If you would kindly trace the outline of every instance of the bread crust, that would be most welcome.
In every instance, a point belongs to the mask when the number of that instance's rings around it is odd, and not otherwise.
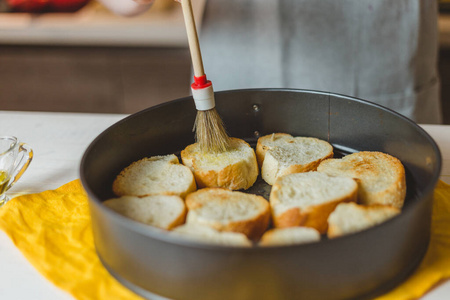
[[[332,176],[315,172],[292,174],[278,178],[272,188],[270,195],[270,201],[273,224],[275,228],[282,228],[298,226],[310,227],[315,229],[322,234],[326,233],[328,225],[327,221],[328,217],[336,207],[340,203],[357,201],[357,183],[353,180],[347,177],[339,176]]]
[[[315,229],[322,234],[326,234],[328,227],[328,223],[327,221],[329,216],[340,203],[353,202],[357,202],[357,190],[356,190],[347,196],[334,201],[321,204],[309,207],[306,209],[302,209],[298,207],[293,207],[278,215],[276,215],[272,209],[272,216],[274,227],[281,228],[299,226],[310,227]]]
[[[318,160],[302,165],[292,165],[287,168],[283,171],[281,173],[279,176],[282,176],[295,173],[300,173],[312,171],[316,171],[318,166],[322,161],[333,157],[333,151],[326,156]]]
[[[180,226],[175,228],[169,233],[176,235],[180,237],[187,238],[199,242],[211,244],[231,246],[246,247],[252,247],[252,242],[244,234],[235,232],[230,232],[218,231],[208,226],[199,225],[199,224],[186,223],[186,224]]]
[[[186,220],[187,211],[186,206],[185,208],[182,214],[181,214],[168,225],[166,229],[171,230],[174,228],[184,224]]]
[[[373,219],[373,217],[369,219],[365,219],[366,221],[358,224],[358,228],[350,230],[340,227],[339,223],[334,223],[332,219],[329,222],[329,226],[327,231],[327,235],[330,239],[364,230],[379,224],[393,217],[401,212],[399,208],[387,205],[376,204],[372,205],[361,205],[355,204],[354,206],[357,210],[353,210],[353,214],[355,212],[364,216],[365,213],[369,213],[374,210],[375,212],[379,210],[383,211],[384,215],[378,219]],[[351,218],[355,216],[346,216],[346,218]],[[330,214],[329,220],[332,215]]]
[[[255,154],[250,145],[242,139],[234,138],[229,138],[236,144],[244,144],[252,150],[250,154],[252,157],[245,157],[219,170],[208,170],[204,169],[197,163],[198,157],[197,148],[198,148],[197,144],[192,144],[188,146],[181,152],[181,156],[183,164],[189,167],[193,173],[197,184],[199,188],[214,187],[226,188],[232,190],[249,189],[255,182],[259,173]]]
[[[260,246],[278,246],[300,244],[315,242],[320,241],[321,236],[319,232],[313,228],[307,227],[300,227],[274,228],[265,232],[261,238],[258,244]]]
[[[187,223],[195,223],[209,226],[219,231],[225,231],[243,233],[251,240],[255,240],[259,239],[268,227],[270,219],[270,207],[268,202],[263,197],[252,194],[250,194],[219,188],[205,188],[192,193],[187,196],[185,202],[188,209]],[[252,201],[258,208],[258,210],[253,217],[242,220],[219,220],[212,218],[205,218],[199,217],[195,210],[201,210],[206,203],[205,198],[202,197],[207,197],[208,201],[216,201],[216,209],[220,207],[226,208],[227,202],[232,201],[241,201],[239,202]]]
[[[400,160],[386,153],[374,151],[363,151],[347,155],[341,159],[333,159],[325,160],[319,164],[317,171],[333,175],[338,173],[344,176],[352,177],[358,184],[358,200],[361,204],[368,205],[378,204],[387,205],[391,205],[398,208],[402,208],[406,194],[406,183],[405,170]],[[373,191],[369,190],[371,182],[386,178],[388,176],[386,172],[381,171],[382,167],[390,170],[393,175],[388,186],[378,191]]]

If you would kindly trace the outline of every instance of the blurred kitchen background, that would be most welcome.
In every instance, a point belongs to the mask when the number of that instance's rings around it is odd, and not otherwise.
[[[189,84],[191,80],[191,70],[189,53],[181,11],[173,0],[157,0],[149,11],[137,17],[127,18],[114,15],[94,0],[33,0],[35,7],[23,7],[24,0],[0,0],[0,110],[50,111],[110,113],[133,113],[159,103],[189,95]],[[442,85],[441,95],[444,114],[444,123],[450,124],[450,0],[441,0],[439,25],[440,35],[440,54],[439,69]],[[198,25],[200,25],[205,0],[195,0],[193,4]],[[43,5],[47,13],[25,13],[20,10],[41,10]]]

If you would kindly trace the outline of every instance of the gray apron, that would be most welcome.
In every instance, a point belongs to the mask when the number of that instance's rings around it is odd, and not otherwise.
[[[438,39],[437,16],[437,1],[431,0],[207,0],[200,38],[206,75],[212,80],[215,90],[250,88],[298,88],[333,92],[365,99],[392,109],[419,123],[441,123],[439,83],[437,71]]]

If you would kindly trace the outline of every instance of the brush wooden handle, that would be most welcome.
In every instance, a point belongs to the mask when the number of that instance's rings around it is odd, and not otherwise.
[[[194,76],[199,77],[205,75],[203,65],[196,27],[191,2],[190,0],[181,0],[181,4],[187,33],[188,40],[191,56],[193,67],[194,72]]]

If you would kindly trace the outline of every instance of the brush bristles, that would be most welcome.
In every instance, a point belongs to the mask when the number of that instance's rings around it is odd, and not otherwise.
[[[198,111],[197,114],[194,126],[194,130],[196,135],[196,141],[199,143],[201,151],[208,152],[226,152],[229,148],[229,138],[227,134],[222,120],[215,108],[204,111]]]

